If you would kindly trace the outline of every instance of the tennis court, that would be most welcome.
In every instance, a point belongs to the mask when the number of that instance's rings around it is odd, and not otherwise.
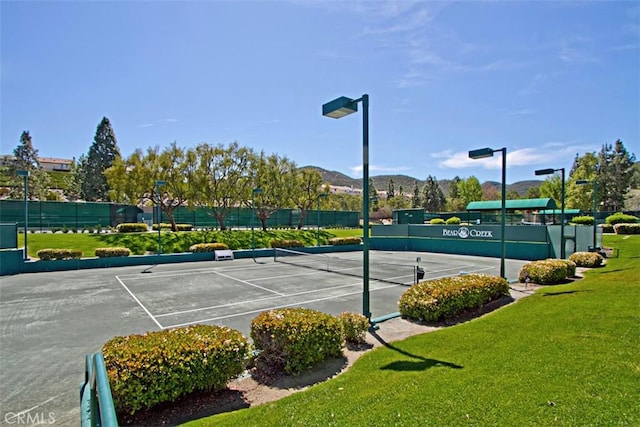
[[[53,413],[57,424],[77,425],[79,417],[77,388],[82,379],[84,354],[97,351],[111,337],[198,323],[224,325],[237,329],[248,336],[251,320],[263,311],[281,307],[306,307],[333,314],[345,311],[362,312],[363,279],[355,276],[361,269],[362,252],[340,253],[342,271],[338,273],[284,263],[270,258],[242,259],[231,261],[173,264],[30,274],[2,277],[0,289],[0,383],[2,387],[0,418],[4,424],[7,414],[25,413],[47,415]],[[376,317],[396,312],[398,299],[413,281],[414,267],[418,265],[425,270],[425,279],[468,273],[498,274],[499,259],[428,253],[371,251],[370,276],[371,314]],[[523,261],[507,260],[507,277],[515,277]],[[324,256],[317,263],[323,266],[330,261]],[[385,281],[375,280],[381,272],[386,273]],[[403,266],[398,270],[382,263]]]

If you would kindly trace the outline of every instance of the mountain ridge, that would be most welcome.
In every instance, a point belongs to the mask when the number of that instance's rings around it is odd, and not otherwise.
[[[402,193],[407,194],[411,193],[416,181],[420,189],[426,183],[426,179],[422,180],[407,175],[399,174],[391,174],[371,176],[373,184],[378,191],[387,191],[390,178],[393,180],[394,188],[397,193],[402,186]],[[320,167],[308,165],[300,168],[303,169],[309,169],[318,171],[321,175],[324,184],[328,184],[336,186],[343,186],[361,189],[362,180],[359,178],[353,178],[343,173],[333,170],[327,170]],[[538,186],[544,181],[540,180],[526,180],[507,184],[506,191],[516,191],[522,198],[529,188]],[[438,179],[438,183],[445,195],[448,195],[449,187],[453,179]],[[485,188],[487,186],[494,186],[499,192],[501,188],[501,183],[494,181],[486,181],[480,184]]]

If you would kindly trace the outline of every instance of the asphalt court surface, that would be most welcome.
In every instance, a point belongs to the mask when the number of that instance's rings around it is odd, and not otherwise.
[[[28,412],[49,419],[52,412],[57,425],[77,425],[79,417],[78,398],[78,384],[82,381],[85,354],[98,351],[105,342],[113,337],[199,323],[223,325],[236,329],[249,337],[250,323],[260,312],[280,307],[306,307],[336,315],[344,311],[362,312],[363,279],[274,262],[270,257],[229,261],[170,264],[16,275],[0,277],[0,424],[16,424],[15,414]],[[419,264],[425,271],[425,280],[465,273],[499,274],[499,259],[430,253],[371,251],[371,269],[380,261],[412,265],[421,257]],[[370,280],[370,300],[372,316],[376,317],[397,312],[397,300],[409,286]],[[507,277],[514,278],[525,261],[506,260]],[[362,251],[331,255],[362,261]],[[411,270],[407,275],[407,283],[412,283]]]

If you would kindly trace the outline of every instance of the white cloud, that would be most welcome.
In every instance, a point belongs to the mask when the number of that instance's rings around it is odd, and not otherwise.
[[[155,123],[144,123],[146,124],[141,124],[136,127],[140,128],[146,128],[155,126]]]

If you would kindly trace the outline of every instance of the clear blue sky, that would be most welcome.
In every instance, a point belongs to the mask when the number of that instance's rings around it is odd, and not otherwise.
[[[128,156],[135,149],[175,142],[186,147],[205,141],[212,144],[233,142],[288,157],[299,166],[314,165],[360,177],[362,158],[361,113],[338,120],[321,117],[321,105],[336,97],[370,95],[370,171],[372,175],[400,173],[423,179],[432,174],[439,179],[475,176],[481,180],[500,180],[500,155],[483,161],[467,159],[469,149],[508,147],[508,183],[535,178],[534,169],[570,167],[576,154],[600,150],[602,144],[622,139],[628,150],[640,156],[640,5],[637,1],[535,2],[287,1],[166,1],[1,1],[1,153],[9,155],[18,144],[21,132],[28,129],[41,156],[71,158],[87,153],[101,117],[107,116],[114,126],[121,154]]]

